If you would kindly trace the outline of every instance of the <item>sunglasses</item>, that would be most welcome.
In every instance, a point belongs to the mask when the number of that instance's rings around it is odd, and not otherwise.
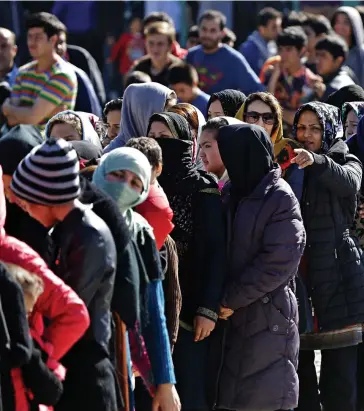
[[[244,114],[244,120],[249,123],[253,124],[258,122],[261,117],[263,119],[262,120],[265,124],[270,125],[274,125],[275,121],[275,117],[273,113],[260,113],[253,111],[252,112],[248,112]]]

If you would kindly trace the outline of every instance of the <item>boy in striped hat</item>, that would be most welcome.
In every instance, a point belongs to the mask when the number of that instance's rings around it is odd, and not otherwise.
[[[110,361],[108,348],[111,330],[110,306],[114,283],[116,260],[115,244],[107,225],[87,206],[81,204],[78,199],[80,192],[79,167],[77,153],[67,141],[52,137],[44,143],[34,148],[23,160],[14,173],[11,188],[18,199],[21,206],[35,219],[50,230],[50,234],[54,244],[55,252],[50,265],[53,271],[78,293],[87,306],[91,320],[90,326],[83,338],[62,358],[62,363],[67,369],[67,375],[64,384],[64,392],[55,410],[60,411],[70,411],[84,409],[90,411],[114,411],[118,408],[117,403],[114,371]]]

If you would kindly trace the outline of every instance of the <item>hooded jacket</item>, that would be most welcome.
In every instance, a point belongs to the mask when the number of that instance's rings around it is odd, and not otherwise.
[[[359,82],[359,85],[364,86],[364,30],[362,20],[358,11],[354,7],[344,6],[338,8],[334,14],[342,13],[346,15],[350,21],[352,27],[353,35],[355,39],[355,46],[350,49],[349,54],[345,63],[348,66],[353,70]]]
[[[69,114],[67,113],[72,114],[76,116],[80,119],[82,126],[82,140],[91,142],[99,148],[101,148],[101,142],[99,137],[94,127],[94,115],[89,113],[81,112],[76,112],[71,110],[67,110],[53,116],[50,120],[56,119],[59,115]],[[49,122],[48,122],[45,129],[45,134],[47,139],[51,137],[51,133],[49,131]]]
[[[44,281],[44,291],[38,299],[30,319],[30,327],[53,346],[53,357],[56,361],[63,357],[66,353],[83,335],[89,324],[89,316],[85,305],[75,292],[68,287],[63,281],[52,273],[39,255],[24,243],[6,234],[4,227],[6,216],[5,198],[3,193],[2,172],[0,170],[0,261],[10,264],[18,265],[26,270],[39,276]],[[16,411],[28,411],[29,407],[21,377],[20,370],[16,369],[12,371],[14,388],[16,393]],[[46,328],[42,319],[47,317],[49,324]]]
[[[296,274],[305,243],[305,232],[300,211],[299,203],[288,184],[282,179],[280,166],[273,163],[273,148],[269,137],[261,127],[250,125],[230,125],[220,129],[217,141],[222,159],[227,168],[231,181],[224,188],[222,193],[228,224],[228,240],[229,270],[221,305],[235,311],[226,324],[224,343],[224,354],[218,380],[217,408],[242,411],[287,409],[296,408],[298,400],[298,378],[296,370],[298,364],[299,342],[297,301],[288,284]]]
[[[295,117],[294,124],[294,134],[302,111],[309,109],[316,114],[323,128],[323,138],[322,147],[319,153],[313,153],[314,163],[310,166],[305,168],[304,188],[301,203],[302,214],[307,234],[307,243],[304,258],[303,276],[306,280],[307,290],[311,299],[317,321],[316,332],[331,331],[364,322],[364,267],[359,247],[349,233],[355,214],[358,193],[360,189],[362,173],[362,166],[358,158],[349,153],[348,147],[339,137],[341,133],[338,108],[321,103],[308,103],[300,108]]]
[[[118,147],[123,147],[130,138],[146,136],[149,119],[153,113],[158,113],[164,111],[165,103],[172,92],[169,88],[157,83],[151,82],[142,84],[132,84],[128,86],[124,93],[123,99],[122,112],[119,135],[104,149],[104,153],[107,153]]]

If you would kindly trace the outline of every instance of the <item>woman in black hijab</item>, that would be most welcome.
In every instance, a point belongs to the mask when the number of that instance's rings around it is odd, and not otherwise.
[[[212,94],[208,103],[207,108],[207,118],[210,119],[215,117],[224,116],[235,117],[235,116],[246,99],[245,94],[239,91],[231,89],[228,89]]]
[[[289,286],[290,281],[295,277],[305,243],[305,233],[298,202],[290,187],[281,177],[281,168],[273,162],[273,147],[269,135],[259,126],[244,124],[221,127],[217,138],[220,154],[231,181],[225,185],[222,193],[228,224],[228,275],[222,295],[220,318],[229,321],[225,333],[224,353],[218,379],[215,409],[223,409],[244,411],[259,410],[273,411],[279,409],[291,409],[297,407],[298,397],[297,361],[299,349],[299,335],[297,327],[297,301]]]
[[[332,93],[327,99],[326,104],[334,106],[341,110],[344,104],[350,102],[357,102],[364,101],[364,89],[358,85],[352,85],[346,86]]]
[[[182,295],[182,308],[180,316],[180,329],[174,351],[174,361],[178,391],[184,411],[195,410],[206,411],[212,408],[208,403],[207,380],[208,351],[210,343],[209,335],[214,330],[218,315],[218,308],[224,279],[225,263],[225,246],[223,215],[218,186],[214,179],[206,173],[197,169],[193,159],[193,137],[188,122],[177,113],[162,113],[153,115],[150,119],[148,129],[148,136],[156,139],[162,149],[163,159],[163,170],[158,180],[167,196],[174,214],[173,222],[175,227],[170,234],[176,244],[179,261],[179,277]]]

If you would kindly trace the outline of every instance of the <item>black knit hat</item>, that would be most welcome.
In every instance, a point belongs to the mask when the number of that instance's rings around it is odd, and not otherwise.
[[[69,202],[79,197],[80,193],[79,164],[77,154],[71,144],[64,140],[52,137],[44,143],[34,148],[24,159],[17,168],[13,176],[11,187],[16,195],[23,199],[33,203],[45,205],[61,205]]]

